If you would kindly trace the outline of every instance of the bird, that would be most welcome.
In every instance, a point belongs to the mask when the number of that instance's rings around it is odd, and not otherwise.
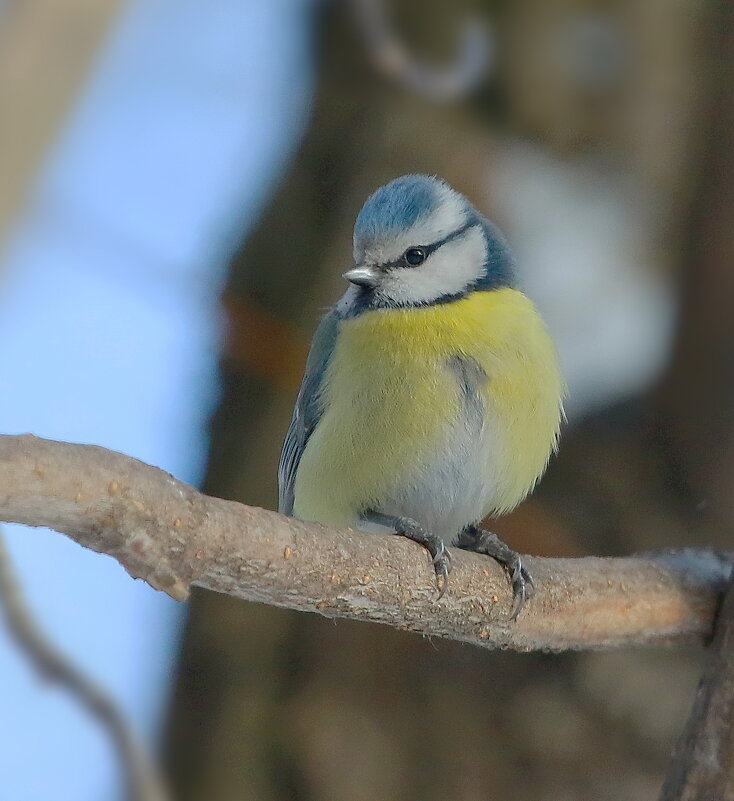
[[[366,531],[387,531],[420,543],[432,558],[439,600],[446,592],[451,566],[450,546],[485,554],[505,568],[514,594],[510,618],[517,619],[536,586],[520,555],[481,523],[511,511],[533,490],[558,446],[566,388],[553,342],[535,305],[519,287],[514,256],[503,234],[460,193],[436,176],[409,174],[394,179],[371,194],[355,219],[353,238],[353,265],[342,275],[349,285],[343,295],[326,313],[315,331],[289,428],[282,447],[278,471],[280,512],[300,519]]]

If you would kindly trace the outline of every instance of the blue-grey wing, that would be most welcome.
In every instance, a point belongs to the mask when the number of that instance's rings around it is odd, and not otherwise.
[[[293,511],[295,478],[299,463],[305,447],[323,412],[320,395],[324,375],[335,346],[338,331],[339,317],[336,311],[332,310],[322,320],[315,333],[306,365],[305,373],[296,402],[291,422],[285,438],[280,458],[278,473],[279,491],[279,511],[284,514],[291,515]]]

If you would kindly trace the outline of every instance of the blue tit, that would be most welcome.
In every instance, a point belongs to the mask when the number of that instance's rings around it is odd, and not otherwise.
[[[279,511],[301,519],[368,531],[389,530],[425,546],[433,560],[440,597],[446,589],[451,562],[447,544],[490,555],[506,568],[514,590],[514,617],[518,616],[534,585],[517,552],[479,525],[484,518],[510,512],[535,486],[557,446],[565,389],[553,343],[535,306],[517,287],[513,256],[502,234],[462,196],[439,178],[408,174],[392,181],[370,196],[356,219],[353,241],[354,266],[343,275],[350,284],[342,297],[321,321],[314,338],[279,464]]]

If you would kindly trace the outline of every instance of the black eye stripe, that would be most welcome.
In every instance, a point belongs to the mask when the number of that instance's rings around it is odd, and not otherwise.
[[[461,236],[470,229],[479,225],[478,220],[470,220],[462,226],[449,234],[442,239],[428,245],[415,245],[408,248],[404,254],[397,260],[379,265],[379,269],[386,272],[397,268],[406,266],[405,255],[412,250],[419,250],[423,252],[424,258],[421,263],[425,263],[429,256],[445,244],[456,239]],[[419,265],[409,265],[413,267]]]

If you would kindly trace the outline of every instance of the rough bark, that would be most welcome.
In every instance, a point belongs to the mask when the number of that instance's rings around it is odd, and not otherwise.
[[[49,527],[66,534],[84,546],[115,557],[131,575],[182,601],[194,585],[248,600],[336,617],[370,621],[483,646],[527,650],[600,649],[623,645],[678,644],[705,640],[710,634],[717,600],[731,568],[731,556],[700,550],[641,555],[623,558],[526,559],[539,589],[518,622],[508,621],[511,600],[504,571],[488,558],[456,551],[449,591],[438,603],[432,566],[419,547],[398,537],[336,530],[205,495],[164,472],[129,457],[94,446],[60,443],[31,436],[0,436],[0,520]]]

